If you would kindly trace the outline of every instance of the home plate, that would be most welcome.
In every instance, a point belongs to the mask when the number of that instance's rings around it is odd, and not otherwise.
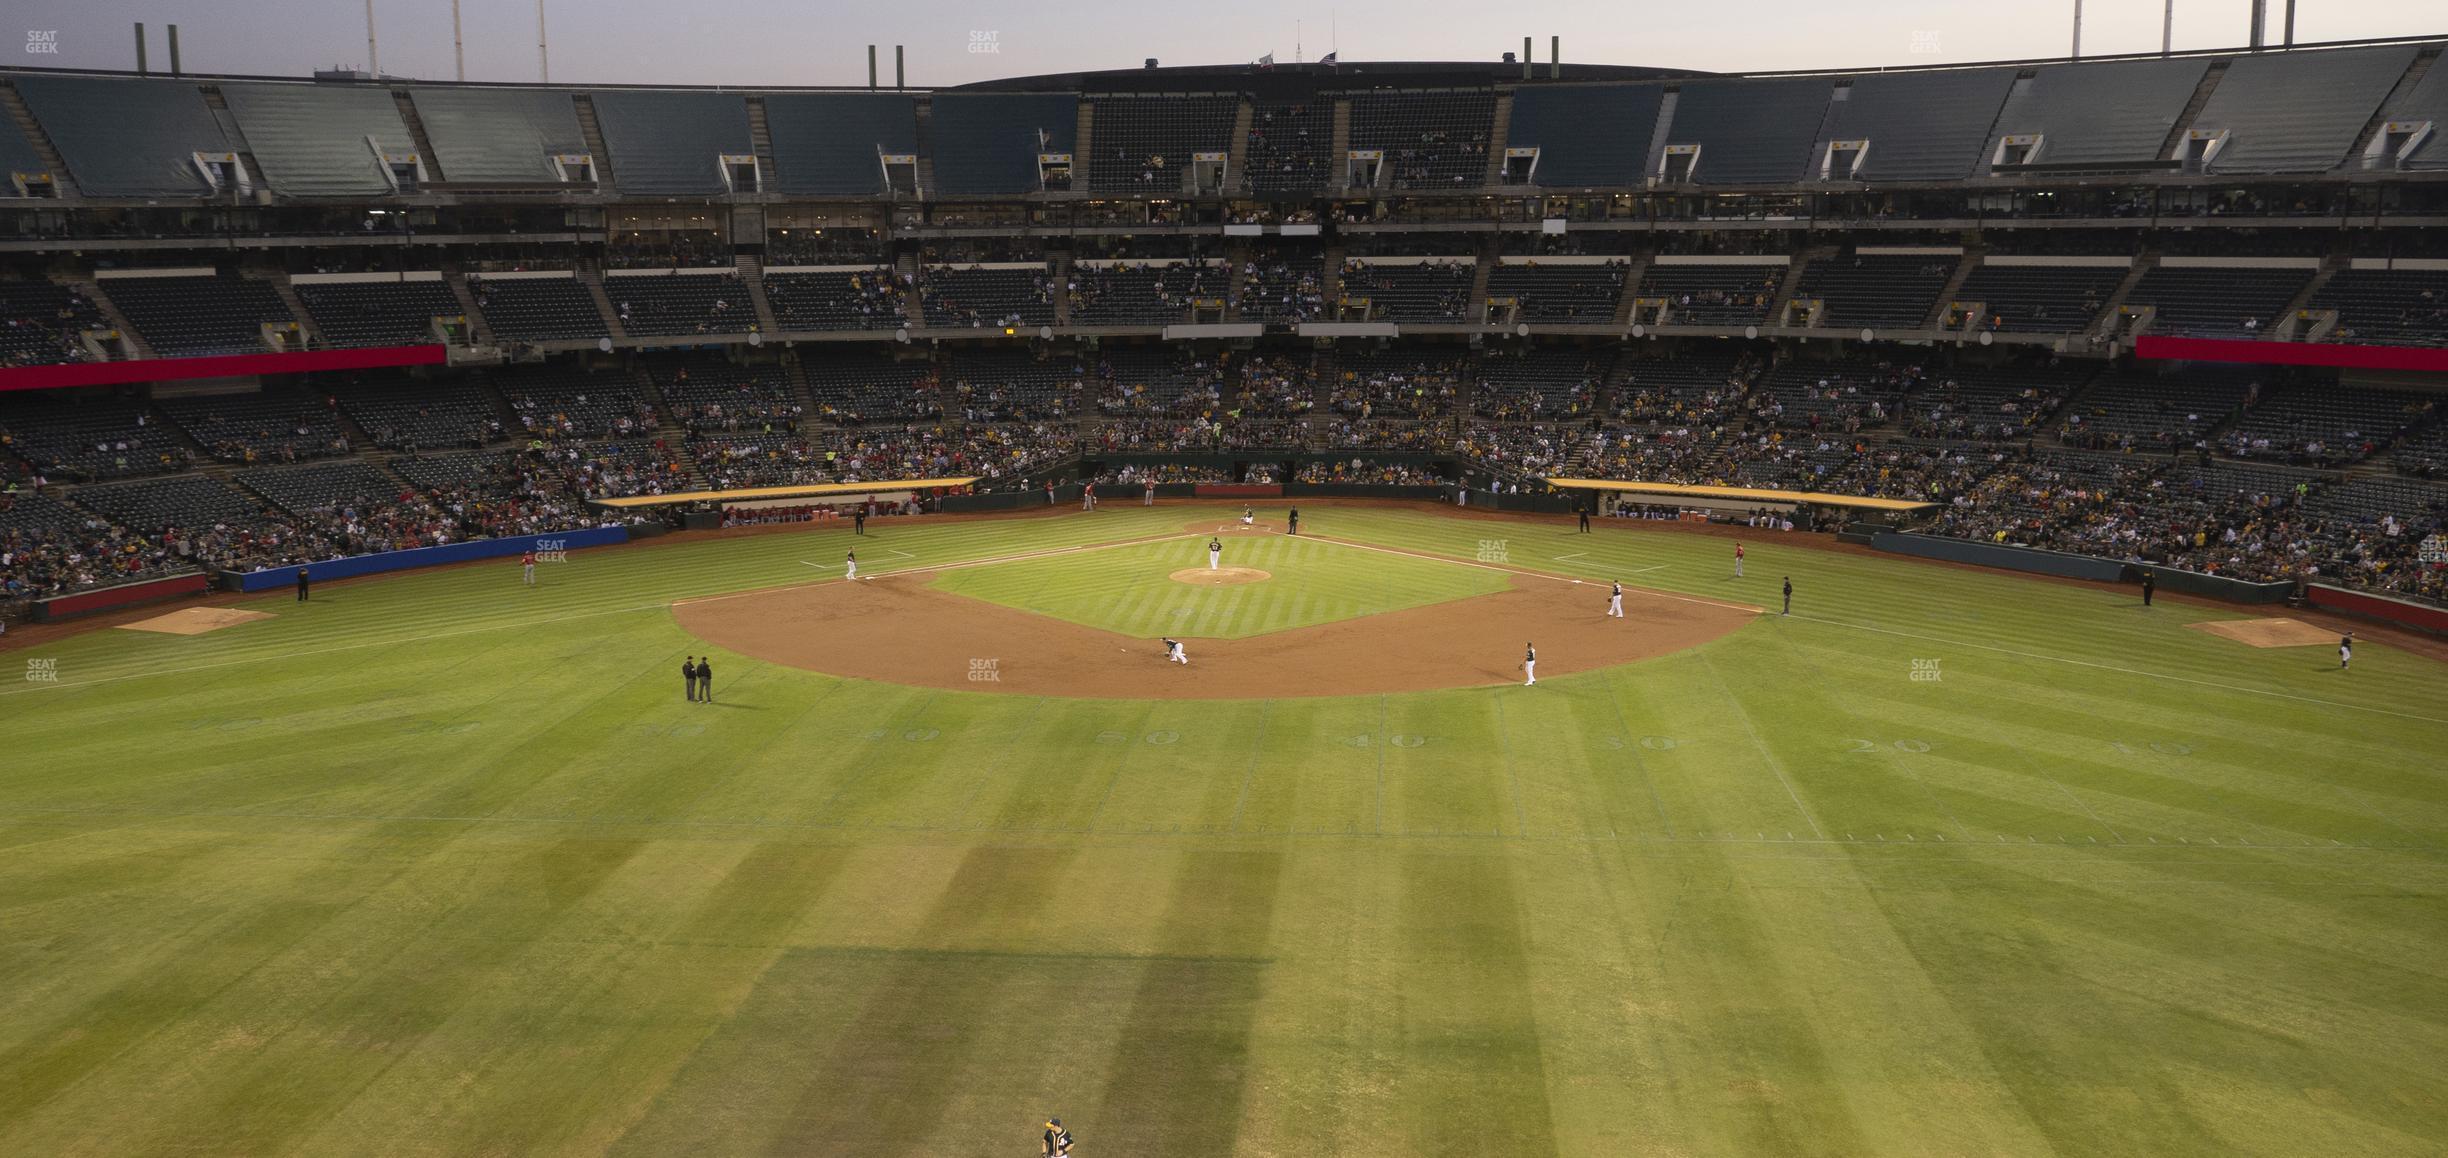
[[[183,609],[145,620],[119,625],[121,629],[180,635],[197,635],[251,621],[274,617],[269,613],[222,607],[204,607]]]
[[[2256,647],[2266,648],[2322,645],[2336,643],[2339,633],[2299,621],[2285,618],[2263,619],[2200,622],[2186,625],[2191,628],[2223,636]]]

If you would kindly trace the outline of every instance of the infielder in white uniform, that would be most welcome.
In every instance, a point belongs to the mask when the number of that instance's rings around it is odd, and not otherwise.
[[[1531,686],[1535,684],[1535,670],[1536,654],[1534,646],[1526,643],[1526,654],[1522,665],[1526,676],[1525,686]]]
[[[2342,636],[2339,644],[2340,670],[2347,670],[2350,664],[2352,653],[2352,646],[2354,637],[2351,631]]]
[[[1186,666],[1188,662],[1183,645],[1180,641],[1168,638],[1163,640],[1167,648],[1167,659],[1172,662],[1176,662]]]
[[[851,580],[857,580],[857,564],[854,550],[848,553],[846,561],[847,572],[846,579]]]
[[[1211,537],[1211,541],[1208,548],[1210,558],[1209,569],[1214,570],[1219,569],[1221,549],[1220,540]]]
[[[1613,582],[1607,613],[1609,617],[1623,618],[1624,614],[1622,607],[1623,590],[1619,581]]]
[[[1254,508],[1245,507],[1244,513],[1241,519],[1241,523],[1246,527],[1254,525]]]

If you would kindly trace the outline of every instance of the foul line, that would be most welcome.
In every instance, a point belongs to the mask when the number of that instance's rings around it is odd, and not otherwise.
[[[1601,582],[1522,568],[1463,560],[1447,556],[1407,551],[1321,536],[1303,536],[1318,541],[1356,549],[1506,573],[1547,579],[1559,582],[1581,584]],[[1766,614],[1763,607],[1731,603],[1690,596],[1644,587],[1630,587],[1629,590],[1660,598],[1756,614]]]
[[[507,621],[449,631],[422,633],[412,636],[374,640],[306,650],[289,650],[183,667],[158,667],[135,673],[58,683],[36,684],[10,690],[0,690],[0,697],[43,691],[62,691],[140,678],[191,673],[235,666],[378,647],[388,647],[437,639],[541,625],[595,617],[665,609],[667,604],[656,602],[529,619]]]
[[[1154,543],[1197,538],[1201,533],[1189,532],[1177,534],[1012,554],[979,559],[877,572],[863,578],[882,578],[947,571]],[[825,579],[800,583],[779,584],[708,596],[675,600],[657,606],[679,607],[793,590],[847,580],[843,579]],[[822,567],[802,560],[809,567]]]
[[[2329,707],[2350,709],[2435,724],[2448,724],[2448,720],[2367,705],[2329,700],[2268,689],[2239,686],[2165,673],[2147,671],[2059,656],[1932,636],[1863,624],[1812,616],[1796,615],[1790,618],[1864,631],[1998,653],[2028,659],[2048,661],[2135,676],[2166,680],[2232,692],[2282,698]]]

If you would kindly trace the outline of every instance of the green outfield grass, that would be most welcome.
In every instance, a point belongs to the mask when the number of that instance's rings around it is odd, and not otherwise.
[[[1196,535],[943,572],[935,586],[952,592],[1137,637],[1237,638],[1496,592],[1509,585],[1505,573],[1439,561],[1363,551],[1309,537],[1233,534],[1223,553],[1224,565],[1267,571],[1266,581],[1210,588],[1172,581],[1174,570],[1206,568],[1209,536]]]
[[[1677,656],[1514,688],[1254,702],[1030,699],[850,681],[717,653],[720,704],[683,703],[672,598],[833,579],[852,536],[839,529],[581,553],[525,590],[511,562],[351,584],[249,604],[278,618],[195,638],[102,631],[0,659],[56,663],[57,681],[0,688],[0,1154],[1025,1154],[1045,1113],[1073,1124],[1085,1155],[2440,1154],[2448,1140],[2448,672],[2378,645],[2340,675],[2329,648],[2252,650],[2183,625],[2237,613],[2064,584],[1753,541],[1749,579],[1731,580],[1721,538],[1323,506],[1304,510],[1304,531],[1760,604],[1791,574],[1796,609]],[[861,563],[889,571],[1180,533],[1183,507],[943,524],[874,521]],[[1135,547],[945,572],[945,586],[1066,615],[1091,615],[1098,560],[1134,562]],[[1470,567],[1406,588],[1384,554],[1327,578],[1331,547],[1268,544],[1300,555],[1314,601],[1363,608],[1452,596]]]

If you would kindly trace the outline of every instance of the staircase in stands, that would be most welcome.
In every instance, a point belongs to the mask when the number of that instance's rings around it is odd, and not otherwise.
[[[763,280],[761,255],[736,250],[734,260],[737,274],[751,301],[761,333],[769,338],[779,333],[779,326],[771,307]]]
[[[607,328],[608,334],[616,340],[625,339],[627,335],[616,308],[609,298],[600,271],[590,265],[576,270],[576,277],[587,290]]]
[[[446,175],[409,91],[405,89],[394,89],[391,93],[400,118],[409,131],[413,147],[422,164],[424,180],[436,182],[447,181]]]

